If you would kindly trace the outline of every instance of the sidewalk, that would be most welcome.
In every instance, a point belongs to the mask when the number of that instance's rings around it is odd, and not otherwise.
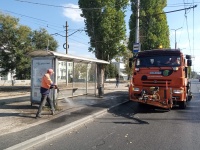
[[[38,107],[37,105],[31,106],[30,103],[30,93],[19,97],[1,98],[0,103],[0,120],[1,124],[0,131],[0,149],[6,149],[4,148],[15,149],[24,149],[28,147],[48,139],[61,133],[66,132],[80,125],[84,124],[98,116],[106,113],[109,108],[118,105],[127,101],[128,99],[128,88],[126,83],[119,85],[119,88],[114,88],[113,84],[105,87],[104,92],[105,93],[103,98],[100,98],[92,96],[81,96],[73,98],[62,99],[58,101],[58,110],[54,116],[49,115],[50,113],[47,108],[43,113],[42,118],[38,119],[35,119],[35,115]]]

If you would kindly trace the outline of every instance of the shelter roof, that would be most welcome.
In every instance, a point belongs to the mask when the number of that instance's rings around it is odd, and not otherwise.
[[[74,62],[91,63],[105,64],[109,64],[109,62],[104,60],[89,58],[82,57],[70,55],[69,54],[65,54],[52,51],[40,50],[35,50],[37,51],[30,52],[28,55],[32,57],[47,57],[51,56],[60,59],[58,60],[67,61]]]

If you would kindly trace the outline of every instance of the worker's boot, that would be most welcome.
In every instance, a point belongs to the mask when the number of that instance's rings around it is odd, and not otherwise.
[[[55,114],[55,110],[52,110],[51,113],[51,115],[54,115]]]
[[[41,114],[36,114],[36,119],[41,118]]]

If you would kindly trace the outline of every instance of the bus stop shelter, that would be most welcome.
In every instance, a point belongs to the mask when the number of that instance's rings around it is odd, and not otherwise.
[[[80,95],[89,94],[93,94],[96,96],[97,85],[99,81],[97,79],[97,65],[108,64],[109,64],[109,62],[102,60],[97,59],[87,58],[65,54],[60,53],[52,51],[41,50],[37,50],[30,53],[29,52],[29,56],[33,59],[31,59],[31,105],[34,103],[40,103],[41,96],[40,93],[40,89],[41,79],[48,69],[51,68],[55,71],[51,79],[56,84],[57,84],[60,90],[59,95],[57,90],[53,89],[50,93],[51,98],[55,101],[56,99],[61,98],[71,97]],[[103,80],[100,84],[104,85]]]

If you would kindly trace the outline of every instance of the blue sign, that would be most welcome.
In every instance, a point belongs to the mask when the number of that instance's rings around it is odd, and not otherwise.
[[[139,52],[140,47],[140,43],[134,43],[133,48],[133,52],[135,53]]]

